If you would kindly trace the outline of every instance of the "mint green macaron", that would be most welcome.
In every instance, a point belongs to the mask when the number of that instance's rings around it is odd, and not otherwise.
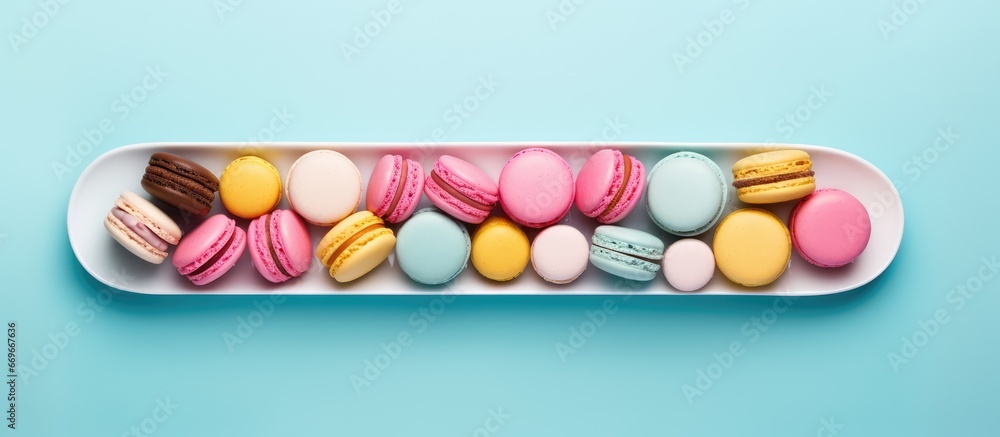
[[[596,228],[592,240],[590,255],[590,262],[601,270],[626,279],[642,281],[649,281],[655,278],[660,270],[665,247],[663,241],[651,234],[634,229],[618,226],[604,225]]]

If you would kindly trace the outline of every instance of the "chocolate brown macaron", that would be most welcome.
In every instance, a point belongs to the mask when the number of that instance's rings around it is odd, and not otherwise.
[[[200,165],[184,158],[168,153],[157,152],[151,156],[141,181],[141,186],[154,197],[168,204],[201,217],[206,216],[211,209],[215,194],[219,187],[219,180],[213,173]]]

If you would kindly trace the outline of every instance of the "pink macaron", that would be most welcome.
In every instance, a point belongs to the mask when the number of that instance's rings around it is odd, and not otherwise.
[[[482,223],[489,214],[499,198],[498,186],[488,175],[476,166],[464,160],[448,155],[442,155],[437,161],[424,183],[424,192],[433,204],[446,213],[457,219],[468,223],[477,224]]]
[[[793,245],[799,254],[810,263],[820,267],[829,268],[841,267],[854,261],[867,247],[871,234],[871,222],[869,214],[862,203],[852,195],[844,191],[836,189],[821,189],[814,192],[799,203],[793,211],[790,222],[790,229]]]
[[[604,149],[591,156],[581,169],[576,179],[575,202],[577,207],[584,215],[596,218],[600,223],[610,224],[620,221],[632,211],[640,199],[645,186],[646,176],[644,167],[638,159],[624,154],[618,150]]]
[[[251,221],[249,226],[248,235],[251,262],[258,272],[270,282],[279,283],[298,276],[307,271],[312,260],[312,245],[307,227],[303,219],[291,210],[276,210]]]
[[[222,214],[218,214],[208,218],[200,225],[183,238],[173,254],[172,263],[178,270],[180,274],[184,275],[196,285],[204,285],[214,281],[222,276],[234,266],[244,252],[246,245],[246,233],[236,225],[235,221]]]
[[[502,170],[499,179],[500,202],[502,207],[511,219],[525,226],[536,228],[541,228],[558,222],[568,213],[573,203],[575,189],[572,169],[564,159],[553,151],[542,148],[529,148],[516,153],[506,164]]]
[[[395,155],[382,156],[373,170],[367,187],[366,198],[366,209],[390,223],[397,223],[407,219],[415,211],[420,200],[424,185],[424,175],[422,167],[418,162]]]

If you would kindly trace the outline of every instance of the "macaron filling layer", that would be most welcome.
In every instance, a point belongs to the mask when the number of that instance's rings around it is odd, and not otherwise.
[[[430,174],[432,180],[442,189],[450,195],[468,205],[480,210],[488,212],[492,210],[492,205],[487,205],[479,202],[467,196],[448,183],[438,175],[436,167]]]
[[[125,225],[129,229],[148,244],[161,251],[166,251],[168,248],[168,242],[161,238],[137,218],[117,206],[111,209],[111,214]]]
[[[276,223],[274,223],[272,219],[274,213],[270,214],[267,214],[265,219],[266,239],[266,243],[271,257],[279,272],[286,276],[291,277],[295,276],[290,273],[285,269],[280,261],[273,239],[272,234],[276,233]]]
[[[733,182],[733,186],[736,188],[744,188],[759,185],[763,185],[788,181],[803,178],[811,178],[815,176],[815,172],[811,170],[805,171],[752,178],[738,179]]]
[[[399,179],[397,183],[390,202],[387,207],[381,212],[380,216],[391,215],[395,210],[404,192],[408,176],[408,164],[407,160],[400,157],[401,162],[400,167]]]
[[[624,262],[630,266],[646,271],[655,273],[659,271],[661,267],[658,261],[645,258],[630,254],[609,249],[594,245],[591,249],[591,254],[604,259],[617,262]]]
[[[616,206],[617,206],[625,192],[629,184],[628,183],[631,176],[632,168],[632,159],[628,156],[623,155],[619,152],[622,158],[624,168],[624,172],[617,191],[611,201],[603,211],[598,216],[605,216],[612,212]]]

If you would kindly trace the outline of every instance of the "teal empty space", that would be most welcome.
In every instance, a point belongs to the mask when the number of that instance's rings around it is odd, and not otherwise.
[[[799,1],[709,0],[418,2],[408,0],[95,2],[56,0],[19,0],[0,3],[0,121],[3,157],[0,226],[0,320],[15,339],[15,387],[14,411],[13,436],[371,435],[482,436],[560,435],[973,436],[996,434],[1000,352],[996,345],[1000,299],[1000,244],[995,169],[1000,157],[1000,110],[999,3],[898,0]],[[611,296],[465,296],[443,287],[402,296],[148,296],[118,292],[93,279],[76,260],[67,238],[68,197],[83,169],[104,153],[128,144],[151,141],[229,141],[254,151],[268,141],[400,141],[405,142],[582,141],[600,146],[609,141],[752,142],[823,145],[851,152],[871,162],[895,182],[905,207],[906,229],[898,255],[886,272],[862,289],[825,297],[649,296],[607,276]],[[140,272],[120,268],[110,274],[124,284]]]

